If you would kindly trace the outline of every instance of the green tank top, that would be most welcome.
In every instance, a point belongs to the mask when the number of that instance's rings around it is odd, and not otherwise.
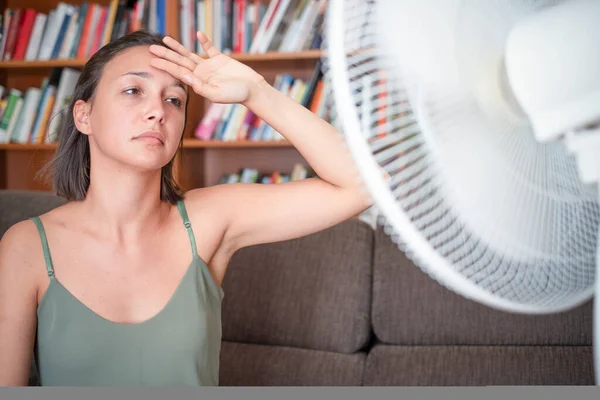
[[[42,386],[218,386],[219,360],[222,330],[221,323],[221,304],[224,294],[222,288],[217,285],[204,262],[197,253],[194,235],[183,201],[179,201],[177,206],[190,239],[192,251],[192,261],[174,293],[164,308],[153,317],[140,323],[126,324],[112,322],[97,314],[74,297],[60,282],[60,276],[55,276],[44,228],[39,217],[32,218],[40,234],[50,283],[37,309],[38,322],[35,349],[35,358]]]

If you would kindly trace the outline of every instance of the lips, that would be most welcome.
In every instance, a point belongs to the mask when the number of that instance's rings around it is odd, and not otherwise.
[[[160,132],[154,131],[149,131],[141,134],[135,137],[135,139],[147,139],[153,141],[153,140],[158,141],[162,144],[164,144],[164,137]]]

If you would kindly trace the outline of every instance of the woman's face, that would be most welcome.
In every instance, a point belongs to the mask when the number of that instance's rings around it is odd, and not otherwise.
[[[85,122],[83,127],[88,132],[81,131],[89,136],[92,153],[99,152],[105,156],[124,164],[145,171],[160,169],[170,161],[178,149],[185,122],[185,112],[186,90],[182,83],[167,73],[150,66],[150,61],[154,56],[148,50],[148,46],[136,46],[123,51],[106,64],[96,90],[92,106],[87,112],[87,121],[82,121],[83,115],[81,111],[75,118],[80,122]]]

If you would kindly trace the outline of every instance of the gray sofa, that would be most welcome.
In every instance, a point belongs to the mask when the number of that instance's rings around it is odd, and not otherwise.
[[[546,385],[593,385],[592,326],[592,302],[567,312],[543,316],[515,315],[494,310],[465,299],[436,283],[412,264],[381,229],[374,230],[364,222],[353,219],[321,232],[294,240],[245,248],[234,255],[223,283],[223,338],[221,354],[220,384],[224,386],[276,385],[281,386],[364,386]],[[63,201],[46,193],[0,191],[0,235],[15,222],[50,209]],[[31,384],[37,384],[33,370]]]

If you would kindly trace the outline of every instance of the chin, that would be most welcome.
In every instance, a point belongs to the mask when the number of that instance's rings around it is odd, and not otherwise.
[[[156,152],[149,152],[144,155],[144,152],[136,154],[135,157],[131,157],[127,160],[124,160],[125,162],[133,167],[142,171],[147,172],[158,170],[162,168],[167,165],[174,155],[169,154],[165,151],[160,153]]]
[[[134,170],[145,173],[159,170],[168,164],[170,160],[174,157],[179,147],[171,143],[156,145],[145,145],[139,146],[138,143],[132,144],[131,142],[121,143],[123,142],[102,146],[90,145],[91,158],[95,160],[94,164],[101,162],[99,164],[115,162],[122,168],[129,170]]]

